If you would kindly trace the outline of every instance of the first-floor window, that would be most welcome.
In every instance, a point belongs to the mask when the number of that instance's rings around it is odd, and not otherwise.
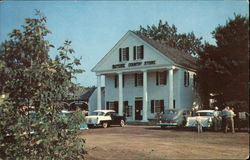
[[[132,106],[130,106],[128,105],[128,101],[124,101],[123,112],[124,113],[126,117],[131,117],[132,115]]]
[[[106,105],[106,108],[109,110],[115,110],[116,113],[118,113],[118,101],[109,102],[109,100]]]
[[[164,100],[151,100],[151,113],[159,113],[163,112],[164,114]]]
[[[193,87],[196,87],[197,83],[197,79],[196,74],[193,74]]]
[[[184,86],[187,87],[189,86],[189,73],[190,72],[186,71],[184,73]]]

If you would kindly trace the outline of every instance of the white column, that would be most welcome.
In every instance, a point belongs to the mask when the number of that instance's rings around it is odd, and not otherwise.
[[[169,74],[168,78],[169,76],[169,109],[173,109],[173,69],[171,68],[168,73]]]
[[[123,79],[121,71],[120,73],[118,73],[119,88],[119,104],[118,109],[119,107],[118,112],[118,113],[121,117],[123,114],[123,83],[122,85]]]
[[[143,71],[143,119],[141,119],[145,122],[149,121],[148,120],[147,117],[147,105],[148,101],[147,90],[147,71]]]
[[[101,75],[97,75],[97,109],[100,110],[101,110]]]

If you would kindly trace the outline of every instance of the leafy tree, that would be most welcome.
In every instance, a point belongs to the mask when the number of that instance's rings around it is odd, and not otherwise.
[[[201,41],[203,37],[197,38],[193,32],[187,33],[177,33],[177,29],[175,25],[169,26],[169,25],[166,21],[164,25],[160,19],[158,26],[152,25],[153,26],[148,26],[145,28],[141,26],[140,25],[140,29],[135,33],[141,34],[147,37],[160,42],[161,43],[167,46],[169,46],[178,49],[183,50],[184,52],[193,56],[198,56],[198,53],[202,50],[203,46]]]
[[[248,29],[249,23],[248,17],[243,16],[239,15],[235,15],[233,19],[229,19],[224,26],[220,25],[212,32],[213,36],[216,40],[216,46],[208,44],[209,43],[205,44],[204,51],[200,55],[200,62],[201,66],[199,70],[198,74],[201,90],[201,94],[203,95],[203,99],[208,99],[210,93],[215,95],[218,102],[218,105],[223,106],[223,104],[242,102],[246,104],[239,109],[243,110],[247,110],[248,98],[248,62],[249,64],[248,55],[248,39],[249,33]]]
[[[0,117],[0,157],[4,159],[84,159],[84,140],[77,136],[78,125],[83,121],[83,117],[76,111],[70,119],[62,118],[59,114],[62,108],[57,101],[67,97],[67,88],[70,83],[75,73],[81,73],[82,69],[74,69],[75,66],[80,65],[80,59],[75,59],[71,60],[70,55],[75,51],[70,47],[71,41],[65,41],[62,47],[57,48],[58,56],[54,59],[50,58],[49,53],[51,47],[55,47],[46,39],[47,35],[51,33],[46,27],[46,18],[38,10],[35,18],[27,18],[24,25],[22,25],[22,29],[14,29],[9,35],[10,39],[1,44],[0,51]],[[36,113],[32,116],[30,110]]]

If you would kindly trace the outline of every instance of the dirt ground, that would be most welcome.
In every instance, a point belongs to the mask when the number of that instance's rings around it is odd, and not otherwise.
[[[248,132],[236,132],[235,134],[229,133],[206,131],[201,134],[197,134],[196,130],[188,129],[183,130],[169,129],[161,129],[156,126],[127,126],[123,127],[112,127],[104,129],[102,128],[97,128],[81,131],[80,135],[87,140],[85,146],[88,153],[86,156],[86,160],[150,160],[173,159],[247,159],[249,155],[249,137]]]

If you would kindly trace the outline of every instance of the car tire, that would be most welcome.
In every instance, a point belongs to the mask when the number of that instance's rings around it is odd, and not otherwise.
[[[102,126],[103,128],[107,128],[109,124],[107,123],[109,122],[102,122]]]
[[[122,128],[125,124],[125,121],[123,120],[120,121],[120,125]]]
[[[92,124],[88,124],[88,126],[87,124],[88,128],[93,128],[95,126]]]

